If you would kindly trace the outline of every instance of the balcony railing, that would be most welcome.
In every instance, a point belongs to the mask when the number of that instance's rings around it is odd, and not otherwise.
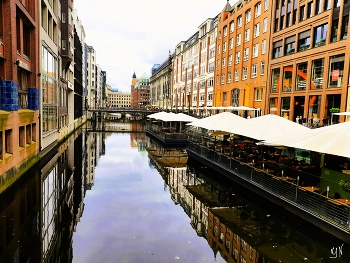
[[[190,140],[187,150],[192,152],[206,160],[232,173],[232,177],[236,176],[251,183],[256,186],[294,206],[299,208],[328,223],[350,234],[350,206],[346,204],[341,203],[336,199],[328,198],[325,193],[318,193],[311,188],[300,186],[299,181],[303,177],[312,176],[312,174],[307,173],[278,164],[272,168],[267,166],[263,167],[261,162],[249,162],[240,156],[235,156],[232,151],[226,152],[202,141],[198,140]],[[310,181],[320,179],[315,176]]]

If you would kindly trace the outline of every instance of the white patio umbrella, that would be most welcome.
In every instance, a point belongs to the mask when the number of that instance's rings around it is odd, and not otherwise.
[[[296,133],[295,135],[291,136],[284,136],[278,137],[274,139],[266,140],[267,143],[274,143],[291,147],[303,149],[312,151],[346,157],[350,158],[350,149],[349,145],[350,137],[350,122],[344,122],[342,123],[336,124],[315,129],[310,129],[309,131]]]
[[[176,116],[177,120],[178,121],[187,122],[191,122],[199,120],[198,119],[194,117],[181,113],[175,114],[177,117]]]
[[[285,135],[291,135],[295,133],[308,131],[310,129],[304,126],[291,121],[282,117],[273,114],[270,114],[258,117],[257,117],[238,124],[233,126],[231,125],[221,126],[220,130],[229,132],[241,135],[252,138],[258,140],[266,140],[271,139]]]
[[[244,118],[230,112],[224,112],[217,114],[201,119],[195,121],[191,123],[187,124],[188,125],[204,128],[210,130],[222,130],[219,127],[227,125],[232,125],[236,123],[246,122],[247,120]]]
[[[167,113],[163,111],[161,112],[159,112],[148,115],[147,117],[150,118],[156,119],[163,116],[166,116]]]

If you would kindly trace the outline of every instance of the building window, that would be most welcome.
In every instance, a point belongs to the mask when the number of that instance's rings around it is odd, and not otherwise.
[[[258,3],[255,7],[255,17],[259,17],[261,14],[261,3]]]
[[[235,70],[235,75],[234,80],[236,83],[239,79],[239,70],[237,70],[239,69]]]
[[[239,104],[240,90],[239,89],[235,89],[233,90],[232,91],[232,98],[231,96],[232,102],[232,106],[237,107],[239,106]],[[236,240],[234,235],[234,239],[236,242],[237,243],[238,243],[238,239],[237,238]]]
[[[247,78],[248,72],[248,68],[247,67],[243,67],[242,80],[246,80]]]
[[[264,0],[264,11],[267,11],[268,7],[268,0]]]
[[[305,18],[305,5],[301,6],[300,6],[299,21],[303,21]]]
[[[262,95],[263,89],[261,88],[255,88],[254,93],[254,100],[257,101],[262,101]]]
[[[270,98],[270,113],[275,113],[277,111],[277,107],[276,107],[278,104],[278,98]]]
[[[260,75],[264,75],[264,68],[265,64],[264,61],[261,61],[260,66]]]
[[[263,23],[263,33],[267,32],[267,18],[264,18]]]
[[[271,91],[269,92],[274,93],[279,92],[279,83],[280,73],[280,69],[278,68],[272,70],[271,83]]]
[[[260,33],[260,23],[258,23],[254,25],[254,38],[259,37]]]
[[[279,28],[280,30],[284,29],[284,17],[286,16],[282,15],[280,18],[280,24]]]
[[[11,154],[13,153],[13,149],[12,134],[12,129],[10,129],[5,131],[5,153],[7,154]]]
[[[226,58],[223,58],[222,61],[222,68],[225,68],[226,64]]]
[[[246,29],[248,30],[245,30],[245,42],[248,42],[250,39],[250,29]]]
[[[217,48],[218,50],[217,54],[219,55],[220,53],[220,43]]]
[[[316,0],[316,7],[315,14],[320,14],[322,12],[321,7],[321,0]]]
[[[284,55],[289,55],[295,53],[295,36],[292,36],[285,39],[285,44]]]
[[[240,32],[237,36],[237,38],[236,45],[239,46],[241,45],[241,35]]]
[[[238,64],[240,63],[240,51],[238,51],[237,53],[236,51],[236,56],[235,63]]]
[[[232,64],[232,59],[233,61],[232,57],[232,53],[229,57],[228,65],[231,66]]]
[[[323,98],[319,95],[310,95],[309,97],[309,101],[308,105],[309,105],[308,113],[308,117],[316,118],[320,118],[321,102],[321,98]]]
[[[324,0],[324,11],[326,11],[330,9],[331,0]]]
[[[25,128],[24,126],[20,126],[19,129],[19,138],[18,136],[19,142],[19,147],[20,147],[24,148],[25,146]]]
[[[230,23],[230,33],[234,32],[234,21],[233,21],[231,22]]]
[[[334,8],[336,8],[340,7],[341,3],[341,0],[334,0]]]
[[[307,13],[307,18],[311,18],[313,15],[313,2],[309,2],[307,5],[307,10],[308,8]]]
[[[244,61],[247,61],[249,56],[249,48],[245,48],[244,51]]]
[[[223,101],[226,102],[227,100],[227,92],[223,92]],[[221,231],[220,236],[221,243],[223,241],[224,235]]]
[[[347,39],[348,32],[349,20],[349,16],[344,16],[342,22],[341,37],[341,39]]]
[[[254,45],[253,48],[253,58],[259,57],[258,56],[259,44],[258,43]]]
[[[229,49],[232,50],[233,48],[233,38],[230,38],[229,43]]]
[[[224,84],[225,80],[225,74],[222,74],[221,77],[221,84]]]
[[[214,70],[214,62],[210,62],[212,63],[209,63],[209,73],[213,72]]]
[[[231,83],[231,72],[228,72],[227,75],[227,83]]]
[[[223,29],[223,32],[225,38],[227,35],[227,27],[226,25]]]
[[[313,46],[316,47],[322,46],[326,44],[326,39],[328,28],[328,24],[324,24],[314,28],[314,35],[313,42],[314,40]]]
[[[225,41],[223,44],[223,53],[227,52],[226,51],[226,48],[227,46]]]
[[[249,23],[251,19],[251,10],[249,9],[250,10],[246,11],[245,15],[246,23]]]
[[[314,60],[312,61],[311,78],[311,83],[310,88],[313,89],[320,89],[323,87],[323,83],[324,65],[324,59],[322,58],[323,59]]]
[[[265,54],[266,50],[266,40],[262,40],[262,54]]]
[[[220,68],[220,60],[217,60],[217,70],[221,69]]]
[[[254,78],[257,76],[257,64],[253,64],[252,66],[252,70],[251,77]]]
[[[239,16],[237,19],[237,24],[238,28],[241,28],[242,26],[242,16]]]
[[[286,92],[291,92],[292,82],[293,70],[293,66],[288,66],[283,68],[283,91]]]
[[[299,33],[298,39],[298,51],[302,51],[306,50],[310,48],[310,30],[308,30],[301,33]]]
[[[289,118],[290,112],[290,97],[284,97],[282,98],[281,99],[281,109],[280,116],[284,117],[285,118]]]
[[[335,42],[337,41],[338,29],[338,23],[339,21],[340,20],[336,19],[332,21],[331,39],[331,42]]]
[[[307,62],[297,63],[296,83],[296,90],[298,91],[302,90],[306,90],[307,71],[307,69],[308,65]]]
[[[328,87],[342,87],[344,68],[344,61],[345,57],[344,54],[339,54],[341,55],[338,55],[330,57],[329,72],[329,76]]]

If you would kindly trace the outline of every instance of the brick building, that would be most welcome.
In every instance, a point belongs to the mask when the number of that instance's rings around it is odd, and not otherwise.
[[[273,2],[272,10],[273,18],[271,38],[270,54],[271,62],[269,67],[268,96],[266,107],[267,112],[275,113],[294,121],[298,115],[318,121],[327,120],[331,115],[330,108],[338,108],[342,111],[350,111],[350,106],[348,97],[349,73],[349,41],[348,37],[350,1],[317,0],[295,1],[282,0]]]
[[[271,0],[263,1],[238,1],[235,5],[231,7],[228,1],[218,18],[218,34],[216,44],[215,79],[215,106],[245,106],[263,109],[266,92],[266,85],[267,73],[266,68],[268,64],[268,48],[271,21],[270,14]]]
[[[38,2],[33,0],[23,1],[10,0],[0,2],[0,69],[0,175],[4,174],[12,169],[14,173],[24,164],[31,161],[31,157],[35,157],[39,150],[39,74],[39,62],[38,23],[39,19],[37,11],[38,7]]]
[[[136,78],[136,74],[134,73],[133,75],[131,89],[131,107],[136,108],[140,108],[145,106],[149,104],[150,100],[150,80],[147,74],[145,73],[138,79]]]

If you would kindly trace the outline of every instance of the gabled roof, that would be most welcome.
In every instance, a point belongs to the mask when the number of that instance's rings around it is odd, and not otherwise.
[[[149,79],[149,77],[146,73],[142,73],[144,74],[139,78],[142,79]]]

